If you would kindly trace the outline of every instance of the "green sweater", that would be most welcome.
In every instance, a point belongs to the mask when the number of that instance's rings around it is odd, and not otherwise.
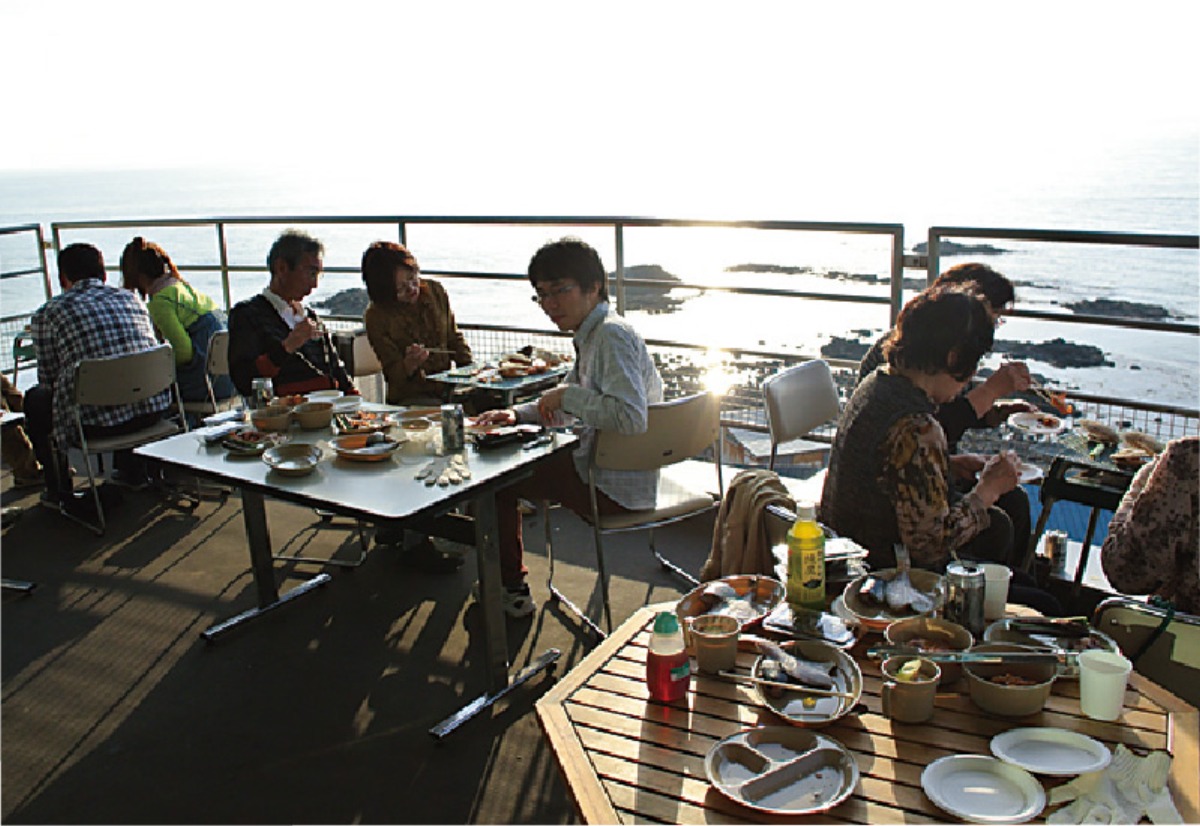
[[[147,309],[156,329],[172,345],[177,365],[184,365],[190,362],[193,356],[193,345],[187,330],[200,317],[217,309],[213,300],[188,284],[176,281],[153,294],[148,301]]]

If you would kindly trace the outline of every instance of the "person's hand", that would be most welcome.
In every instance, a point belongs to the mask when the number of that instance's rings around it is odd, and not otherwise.
[[[964,480],[971,480],[982,470],[986,463],[986,458],[978,454],[957,454],[949,456],[949,462],[952,473],[956,478]]]
[[[1022,401],[995,404],[984,418],[985,424],[990,427],[997,427],[1008,419],[1012,414],[1023,412],[1037,412],[1038,408],[1030,403]]]
[[[993,398],[999,398],[1016,392],[1020,392],[1028,389],[1031,383],[1031,377],[1027,366],[1024,362],[1010,361],[1004,363],[987,378],[984,383],[988,388]]]
[[[984,500],[985,504],[992,505],[1003,494],[1015,488],[1019,480],[1018,459],[1013,451],[1005,451],[989,458],[981,471],[976,489]]]
[[[563,397],[567,389],[567,385],[563,384],[546,391],[539,399],[537,404],[539,415],[544,424],[550,424],[554,421],[556,412],[562,409]]]
[[[417,372],[424,363],[428,360],[430,353],[421,343],[414,343],[409,345],[405,352],[404,359],[404,363],[406,374],[411,376]]]
[[[516,420],[516,416],[514,411],[510,409],[495,409],[480,413],[475,419],[477,425],[495,425],[506,426],[515,424]]]
[[[285,350],[289,353],[294,353],[310,340],[320,335],[320,327],[310,318],[304,318],[294,327],[282,343]]]

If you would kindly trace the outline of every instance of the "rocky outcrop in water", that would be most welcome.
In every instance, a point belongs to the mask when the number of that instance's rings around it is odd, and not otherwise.
[[[1113,362],[1106,359],[1102,350],[1096,346],[1069,342],[1061,338],[1056,338],[1041,343],[1000,340],[996,341],[993,348],[994,352],[1007,354],[1017,359],[1031,359],[1044,362],[1060,368],[1105,367],[1115,366]]]
[[[940,256],[974,255],[1001,255],[1010,251],[985,243],[977,244],[966,244],[949,241],[941,241],[938,246]],[[913,252],[923,255],[928,253],[928,242],[921,242],[913,246]]]
[[[1168,310],[1162,306],[1143,303],[1102,298],[1093,300],[1085,300],[1067,303],[1062,306],[1078,314],[1154,320],[1168,319],[1172,317]]]
[[[324,301],[315,303],[315,306],[326,311],[330,315],[362,318],[369,301],[366,289],[361,287],[344,289]]]
[[[654,281],[662,284],[625,284],[625,309],[646,311],[651,314],[669,313],[674,311],[687,299],[671,297],[668,293],[682,282],[679,277],[664,270],[660,265],[636,265],[625,268],[625,279]],[[610,279],[615,279],[615,273],[609,273]],[[612,282],[610,281],[610,294],[612,290]]]
[[[726,267],[725,272],[784,274],[792,275],[799,274],[813,275],[831,280],[873,284],[887,284],[890,280],[889,276],[872,273],[852,273],[835,270],[820,272],[808,266],[791,266],[756,263],[746,263]],[[925,279],[904,277],[903,285],[906,290],[923,290],[926,285]]]
[[[834,336],[829,343],[822,345],[820,350],[822,357],[860,361],[870,348],[872,342],[864,342],[842,337]]]

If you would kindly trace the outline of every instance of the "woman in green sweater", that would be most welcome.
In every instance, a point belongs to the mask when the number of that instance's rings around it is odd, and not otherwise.
[[[197,290],[181,277],[175,265],[163,248],[136,236],[124,249],[120,262],[124,288],[137,291],[147,302],[147,309],[156,329],[162,338],[171,344],[174,351],[179,388],[183,401],[207,401],[209,397],[205,374],[208,348],[213,333],[226,329],[224,317],[210,297]],[[233,396],[236,391],[229,376],[225,375],[211,378],[214,396],[219,400]]]

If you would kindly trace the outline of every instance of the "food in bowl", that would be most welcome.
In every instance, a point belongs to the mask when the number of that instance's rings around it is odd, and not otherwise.
[[[251,421],[255,428],[266,431],[286,431],[290,425],[291,419],[291,410],[285,407],[268,407],[263,409],[252,411],[251,416]]]
[[[272,398],[268,404],[268,407],[293,408],[305,401],[305,396],[297,394],[293,394]]]
[[[719,614],[732,616],[742,623],[743,628],[758,623],[782,601],[785,591],[783,584],[772,578],[760,575],[734,575],[703,583],[684,597],[677,603],[675,611],[684,634],[686,644],[691,648],[690,622],[696,617],[707,614]]]
[[[922,654],[959,652],[969,650],[974,643],[974,638],[968,629],[961,625],[944,619],[931,617],[915,617],[891,622],[884,631],[885,641],[891,646],[911,648]],[[944,662],[939,664],[941,671],[939,684],[948,684],[960,678],[962,666],[958,663]]]
[[[1115,429],[1098,421],[1087,419],[1081,419],[1076,423],[1088,441],[1109,444],[1116,444],[1118,440],[1118,435]]]
[[[985,711],[1002,716],[1026,716],[1042,710],[1049,696],[1058,671],[1058,663],[1051,658],[1043,661],[1027,662],[965,663],[964,670],[972,702]],[[1003,643],[983,643],[973,647],[969,652],[978,654],[1039,653],[1035,647]]]
[[[306,402],[298,405],[293,409],[293,414],[301,427],[307,429],[317,429],[330,426],[333,415],[333,403],[326,401],[319,401],[315,402]]]

